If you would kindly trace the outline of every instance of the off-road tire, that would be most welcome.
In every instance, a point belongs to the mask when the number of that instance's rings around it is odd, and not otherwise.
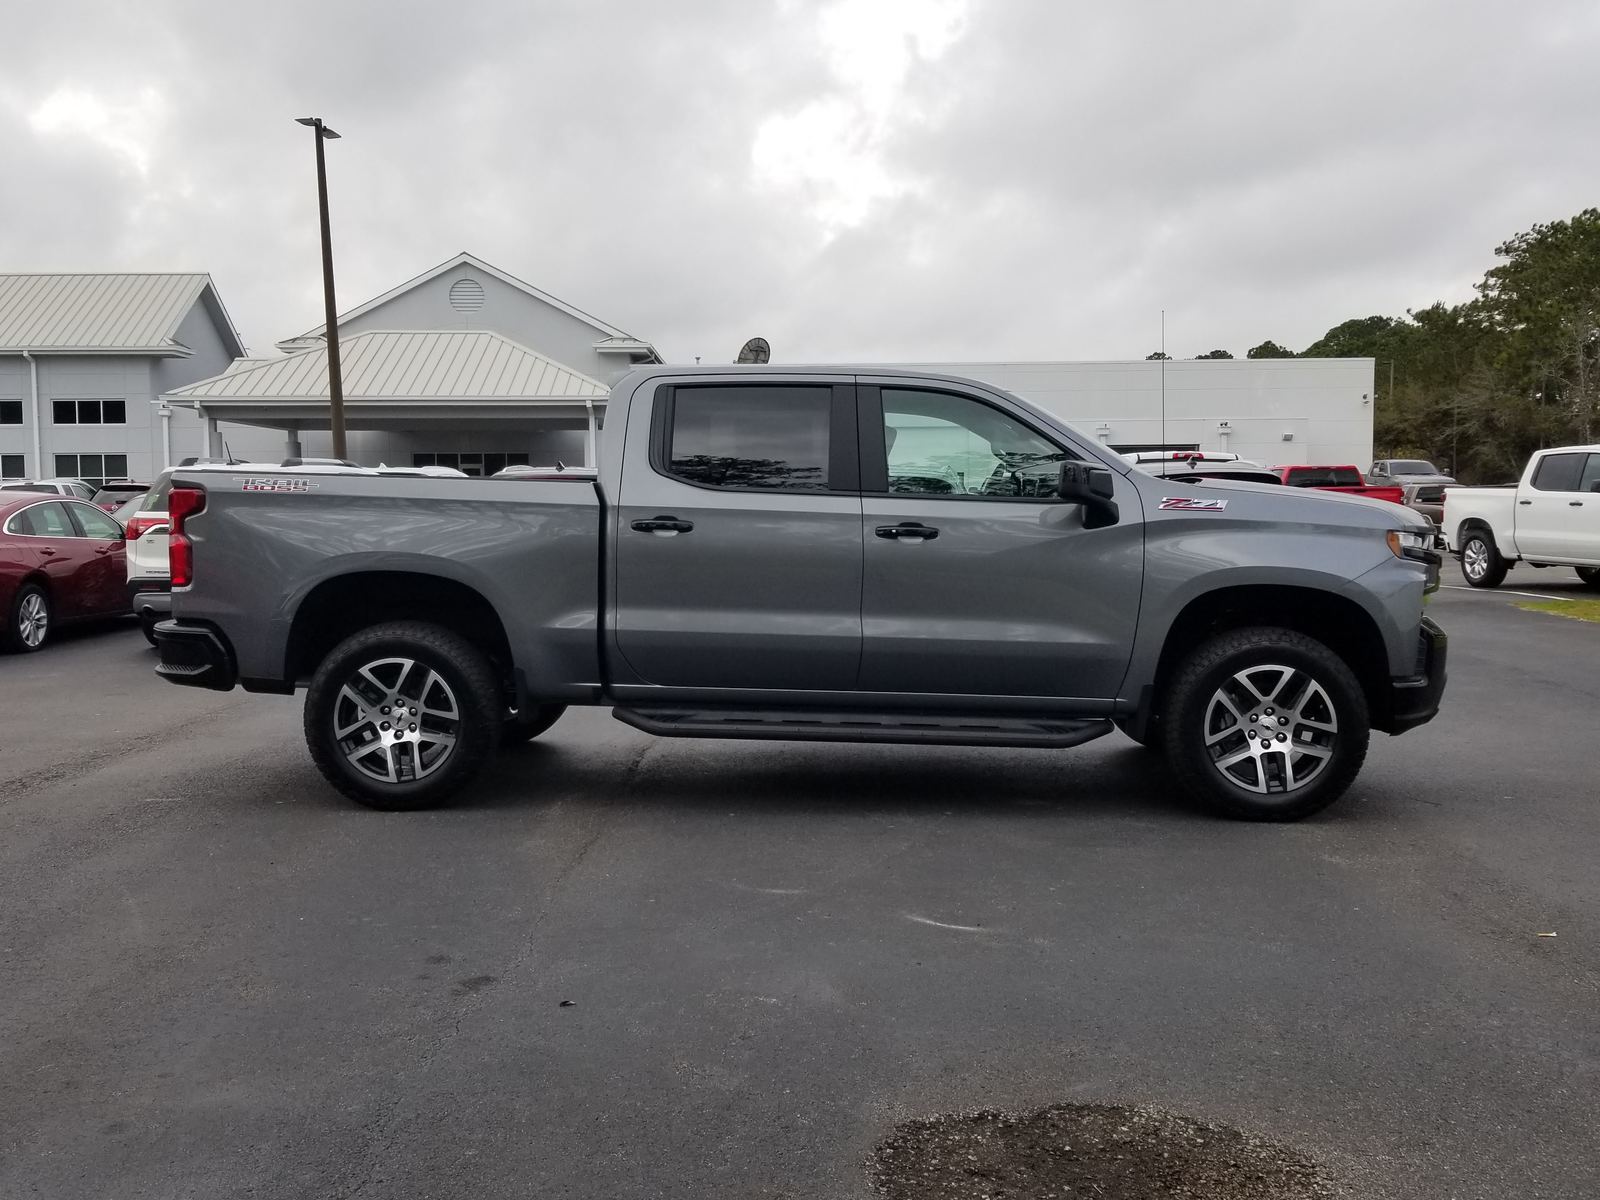
[[[1510,566],[1498,550],[1492,534],[1482,528],[1471,530],[1463,536],[1461,547],[1461,567],[1463,577],[1470,586],[1478,588],[1496,588],[1503,582]]]
[[[1168,765],[1186,792],[1211,810],[1232,818],[1257,821],[1295,821],[1327,808],[1346,791],[1364,763],[1370,737],[1370,712],[1361,685],[1345,662],[1323,643],[1297,632],[1272,626],[1227,631],[1203,643],[1178,665],[1165,692],[1161,733]],[[1295,791],[1257,792],[1237,783],[1214,764],[1212,749],[1207,746],[1208,714],[1219,691],[1239,673],[1271,664],[1295,669],[1320,687],[1337,720],[1329,755],[1323,766]],[[1284,728],[1292,739],[1300,735],[1293,716]],[[1256,778],[1265,787],[1267,766],[1257,763]]]
[[[481,651],[457,633],[427,622],[397,621],[376,625],[350,636],[333,649],[313,675],[304,706],[304,733],[313,761],[330,784],[346,796],[369,808],[387,811],[409,811],[438,806],[452,798],[491,761],[499,743],[504,703],[495,671]],[[335,712],[345,686],[354,680],[363,666],[398,657],[435,671],[448,689],[457,711],[455,742],[431,774],[390,783],[371,778],[351,762],[335,735]]]
[[[53,610],[47,589],[38,583],[27,583],[18,588],[7,616],[4,631],[0,635],[0,645],[7,650],[18,653],[30,653],[42,649],[50,640],[54,633]],[[36,612],[42,611],[44,618],[41,636],[37,642],[31,643],[23,636],[22,625],[25,607]]]
[[[503,747],[511,747],[533,740],[549,729],[566,712],[566,706],[559,704],[544,704],[532,706],[524,712],[502,724],[500,742]]]

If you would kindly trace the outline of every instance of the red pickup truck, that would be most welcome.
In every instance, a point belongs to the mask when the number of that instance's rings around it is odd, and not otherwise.
[[[1399,504],[1404,504],[1404,492],[1401,486],[1367,484],[1361,471],[1353,465],[1302,465],[1280,465],[1272,468],[1284,485],[1295,487],[1303,487],[1371,497]]]

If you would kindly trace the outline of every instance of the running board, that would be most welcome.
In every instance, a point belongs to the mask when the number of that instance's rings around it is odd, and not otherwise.
[[[1112,721],[1103,718],[1067,719],[1055,717],[941,715],[937,714],[889,714],[851,711],[767,710],[680,707],[613,708],[613,717],[651,735],[670,737],[976,746],[1051,749],[1073,747],[1112,732]]]

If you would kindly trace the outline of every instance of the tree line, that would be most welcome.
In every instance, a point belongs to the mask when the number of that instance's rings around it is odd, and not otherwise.
[[[1370,357],[1376,360],[1375,456],[1430,458],[1466,482],[1501,482],[1516,478],[1531,451],[1549,445],[1594,443],[1600,436],[1600,209],[1589,208],[1568,219],[1539,224],[1494,248],[1497,261],[1475,286],[1475,298],[1455,306],[1438,302],[1400,317],[1370,316],[1342,321],[1298,354],[1268,339],[1247,351],[1246,358]],[[1230,360],[1234,355],[1219,348],[1197,358]]]

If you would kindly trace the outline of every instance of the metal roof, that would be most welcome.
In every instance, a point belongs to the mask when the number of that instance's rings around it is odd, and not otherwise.
[[[455,331],[368,331],[340,339],[343,392],[347,399],[531,399],[604,397],[610,394],[607,386],[489,330]],[[199,400],[320,398],[327,395],[327,352],[323,347],[272,360],[234,367],[220,375],[175,390],[168,395]]]
[[[204,274],[118,274],[0,274],[0,351],[83,352],[154,352],[181,356],[190,352],[176,340],[177,327],[212,281]],[[229,334],[233,330],[218,302],[217,311]]]
[[[335,322],[339,325],[358,318],[399,296],[416,288],[458,266],[469,266],[587,324],[606,336],[602,341],[617,341],[620,349],[625,344],[634,344],[659,362],[659,355],[651,344],[589,314],[499,269],[467,252],[463,252],[355,308],[338,315]],[[298,336],[276,343],[280,349],[298,349],[299,344],[324,335],[326,322]]]

